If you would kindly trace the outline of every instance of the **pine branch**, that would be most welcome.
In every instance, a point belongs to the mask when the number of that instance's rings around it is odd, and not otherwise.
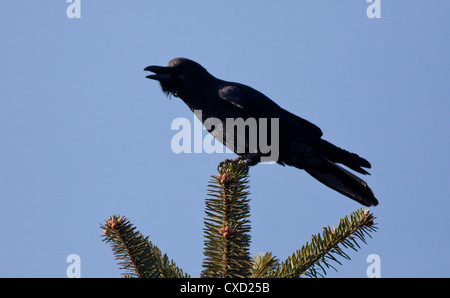
[[[135,231],[135,227],[130,222],[127,218],[119,216],[111,216],[101,228],[104,230],[103,241],[109,243],[118,262],[119,268],[125,270],[124,277],[131,277],[153,278],[162,277],[190,277],[184,273],[176,266],[173,261],[169,261],[167,255],[162,256],[161,251],[140,233]]]
[[[266,254],[261,253],[257,254],[253,259],[252,265],[252,272],[250,277],[255,278],[264,278],[269,276],[271,272],[273,272],[279,265],[279,260],[274,257],[271,252],[264,253]]]
[[[271,252],[260,254],[251,259],[249,254],[250,238],[250,211],[248,195],[248,167],[244,161],[227,160],[221,163],[218,176],[212,176],[208,189],[208,197],[206,201],[206,212],[204,234],[205,234],[203,271],[200,277],[213,277],[217,278],[234,277],[249,277],[260,278],[265,277],[288,278],[299,277],[303,275],[311,277],[325,276],[329,268],[336,269],[333,265],[341,263],[338,257],[350,260],[344,249],[352,249],[356,251],[360,248],[360,242],[366,243],[366,236],[371,237],[371,233],[376,231],[373,215],[367,210],[360,209],[340,220],[337,228],[325,227],[322,234],[312,235],[311,244],[307,243],[299,250],[280,264]],[[109,243],[121,269],[125,270],[124,277],[189,277],[171,261],[161,251],[139,232],[135,231],[135,228],[126,217],[112,216],[100,227],[104,230],[103,241]]]
[[[242,161],[232,161],[228,160],[222,163],[217,177],[213,176],[208,187],[208,194],[209,198],[206,199],[206,213],[204,233],[205,233],[204,250],[205,259],[203,264],[204,270],[201,277],[248,277],[251,273],[251,259],[249,254],[250,236],[249,213],[250,211],[248,195],[248,166]]]
[[[360,248],[358,241],[359,240],[366,244],[365,236],[371,237],[370,232],[374,232],[377,228],[374,225],[374,216],[367,210],[361,209],[352,213],[349,219],[347,216],[340,220],[337,228],[325,227],[321,237],[320,233],[312,236],[311,244],[306,243],[302,248],[289,257],[268,276],[272,277],[285,278],[299,277],[302,275],[313,277],[324,276],[326,273],[326,269],[331,268],[336,270],[330,262],[341,264],[339,260],[334,256],[339,256],[350,261],[350,257],[344,252],[343,248],[350,248],[356,251]]]

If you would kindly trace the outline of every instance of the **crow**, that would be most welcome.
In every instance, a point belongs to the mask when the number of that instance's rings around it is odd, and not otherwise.
[[[334,145],[322,138],[322,130],[314,124],[284,109],[262,93],[250,87],[240,83],[224,81],[213,76],[206,69],[196,62],[185,58],[176,58],[168,62],[168,67],[158,66],[148,66],[143,70],[153,72],[145,77],[159,81],[162,91],[168,96],[180,97],[203,123],[206,129],[219,141],[239,155],[239,159],[244,160],[251,166],[255,165],[267,157],[266,162],[272,155],[272,160],[283,166],[287,165],[302,169],[319,181],[334,190],[366,206],[376,206],[379,202],[366,182],[338,164],[342,165],[361,174],[369,174],[364,168],[371,168],[371,164],[365,159],[354,153],[349,152]],[[251,134],[238,128],[227,126],[227,119],[243,119],[245,126],[255,122],[259,132],[267,132],[267,142],[274,143],[278,142],[277,154],[274,155],[262,150],[259,143],[250,142]],[[239,148],[237,142],[243,136],[245,144]],[[215,119],[216,121],[207,125],[207,119]],[[247,121],[255,118],[253,122]],[[265,123],[260,119],[266,119]]]

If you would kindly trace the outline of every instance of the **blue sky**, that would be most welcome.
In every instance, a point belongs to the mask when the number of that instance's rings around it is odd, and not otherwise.
[[[369,19],[365,11],[370,4],[365,1],[225,1],[81,1],[81,19],[69,19],[66,14],[66,1],[4,1],[0,15],[0,206],[3,224],[0,264],[0,277],[66,277],[67,255],[76,254],[81,258],[81,277],[119,277],[120,273],[108,245],[102,242],[100,224],[112,214],[124,214],[185,272],[196,278],[202,270],[204,201],[210,175],[215,175],[217,163],[232,154],[174,154],[169,146],[175,133],[169,128],[176,117],[193,118],[193,114],[178,98],[166,99],[156,82],[145,79],[143,68],[149,65],[164,65],[175,56],[196,60],[217,77],[250,85],[270,97],[283,107],[321,127],[327,140],[367,158],[373,165],[367,180],[381,204],[371,210],[377,218],[379,230],[358,253],[349,252],[351,259],[326,276],[333,277],[366,277],[368,254],[380,255],[382,277],[450,277],[448,210],[450,206],[449,78],[450,62],[450,2],[442,0],[428,1],[381,1],[381,19]],[[302,171],[277,165],[259,165],[251,169],[252,254],[269,251],[282,260],[298,249],[315,234],[361,206],[322,185]]]

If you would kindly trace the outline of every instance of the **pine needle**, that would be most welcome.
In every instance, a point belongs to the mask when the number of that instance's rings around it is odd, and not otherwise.
[[[123,277],[130,277],[153,278],[167,277],[190,277],[184,273],[177,267],[173,261],[169,261],[167,255],[162,256],[161,251],[139,232],[135,231],[135,228],[127,218],[117,215],[109,218],[101,227],[104,231],[103,240],[110,245],[117,261],[120,269],[124,270]]]

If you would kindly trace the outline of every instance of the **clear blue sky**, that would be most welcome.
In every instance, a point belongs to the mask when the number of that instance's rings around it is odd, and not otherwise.
[[[81,277],[119,277],[120,273],[108,245],[102,242],[100,224],[112,214],[124,214],[184,271],[195,277],[202,271],[204,201],[209,177],[216,173],[217,163],[232,154],[174,154],[170,147],[172,121],[179,116],[193,120],[193,115],[178,98],[166,99],[156,82],[145,79],[143,68],[149,65],[164,65],[173,57],[190,57],[221,79],[241,82],[260,90],[283,107],[321,127],[327,140],[367,158],[372,164],[371,176],[365,177],[381,204],[371,210],[377,218],[379,230],[357,254],[349,251],[352,261],[344,260],[337,273],[330,271],[328,277],[365,277],[369,253],[381,256],[381,277],[450,277],[449,239],[450,179],[449,135],[450,121],[450,2],[442,0],[428,1],[381,1],[381,19],[369,19],[365,13],[369,4],[365,0],[265,1],[81,1],[81,19],[67,18],[65,1],[38,1],[4,0],[0,13],[0,209],[3,223],[0,260],[0,277],[65,277],[69,253],[81,256]],[[260,165],[251,169],[252,254],[269,251],[282,260],[301,247],[311,236],[362,206],[322,185],[302,171],[277,165]]]

